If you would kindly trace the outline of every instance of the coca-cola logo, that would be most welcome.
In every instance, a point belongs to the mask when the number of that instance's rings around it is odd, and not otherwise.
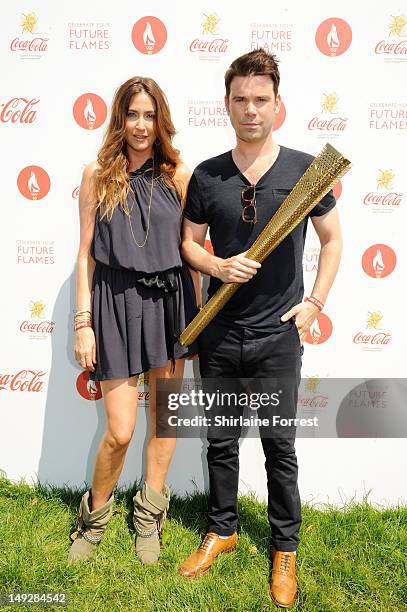
[[[391,333],[382,332],[378,332],[373,334],[369,334],[360,331],[355,334],[353,340],[354,344],[377,345],[386,345],[390,343],[391,337]]]
[[[398,208],[402,203],[405,194],[394,189],[393,184],[395,177],[395,173],[390,168],[385,170],[380,170],[377,177],[377,187],[379,191],[371,191],[365,194],[363,198],[363,205],[380,212],[390,212]]]
[[[380,40],[375,47],[375,53],[379,55],[383,54],[390,55],[407,55],[407,40],[404,40],[397,43],[390,43],[384,40]]]
[[[347,126],[348,118],[340,117],[336,117],[329,119],[322,119],[316,115],[309,121],[308,126],[308,130],[319,130],[328,131],[341,132],[345,130]]]
[[[10,51],[13,53],[17,53],[21,59],[38,59],[44,56],[48,49],[49,38],[43,33],[37,31],[38,18],[35,13],[30,13],[21,15],[21,20],[19,25],[20,35],[13,38],[9,45]]]
[[[197,52],[220,53],[226,53],[228,49],[229,40],[224,38],[216,38],[210,41],[197,38],[190,43],[189,50],[192,52]]]
[[[402,202],[404,194],[399,192],[390,192],[385,194],[374,192],[369,192],[364,196],[363,203],[366,205],[378,205],[388,207],[398,207]]]
[[[391,18],[389,27],[388,38],[379,40],[376,44],[374,50],[374,54],[385,56],[385,60],[394,61],[401,61],[407,58],[407,38],[406,40],[407,33],[406,31],[407,21],[404,15],[393,15]]]
[[[0,122],[4,123],[19,124],[31,124],[35,122],[37,118],[38,104],[40,100],[36,98],[15,97],[0,105]]]
[[[72,194],[72,198],[74,199],[78,199],[79,197],[79,193],[80,187],[79,185],[73,189]]]
[[[29,339],[43,339],[50,336],[53,332],[55,328],[55,323],[47,319],[45,315],[46,307],[45,303],[41,300],[32,300],[29,306],[30,320],[26,319],[20,322],[19,328],[20,332],[26,334]]]
[[[383,350],[386,346],[390,344],[392,337],[392,333],[387,330],[383,330],[382,325],[383,315],[380,311],[377,310],[368,312],[365,330],[359,330],[354,334],[352,339],[354,344],[361,346],[362,350],[377,351]]]
[[[0,390],[27,392],[40,392],[44,389],[45,382],[43,378],[48,371],[25,370],[21,370],[14,374],[0,374]]]
[[[189,51],[197,55],[202,60],[219,60],[229,49],[229,39],[221,34],[219,30],[220,18],[215,12],[210,14],[205,14],[202,16],[201,27],[201,35],[194,38],[189,44]]]
[[[309,397],[299,394],[298,401],[297,405],[302,408],[314,409],[317,408],[322,409],[326,409],[328,405],[328,397],[324,395],[318,395]]]
[[[20,331],[23,332],[43,334],[51,334],[54,330],[55,326],[55,322],[45,321],[37,322],[37,323],[26,320],[21,322],[20,327]]]
[[[349,119],[338,112],[339,99],[335,91],[322,95],[321,113],[311,118],[308,123],[308,130],[313,131],[328,132],[332,135],[333,134],[343,132],[347,127]]]
[[[19,51],[43,53],[47,50],[47,44],[50,40],[48,38],[40,37],[36,37],[30,40],[25,39],[21,39],[17,37],[12,40],[10,44],[10,51]]]

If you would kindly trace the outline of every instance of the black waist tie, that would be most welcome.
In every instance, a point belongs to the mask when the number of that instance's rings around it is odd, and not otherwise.
[[[156,290],[162,294],[164,298],[164,308],[165,330],[167,352],[172,364],[172,374],[175,370],[175,344],[180,333],[180,311],[177,305],[176,293],[179,291],[179,286],[177,274],[176,275],[177,268],[173,268],[168,270],[151,274],[144,274],[136,279],[137,282],[151,289]]]

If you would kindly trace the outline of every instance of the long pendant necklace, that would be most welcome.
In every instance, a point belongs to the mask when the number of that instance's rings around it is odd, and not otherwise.
[[[133,239],[138,248],[143,248],[146,244],[149,232],[150,224],[151,209],[154,181],[155,161],[153,156],[152,176],[151,181],[151,185],[149,201],[148,209],[147,224],[147,228],[145,238],[143,243],[139,244],[136,239],[134,234],[131,221],[131,217],[133,210],[135,201],[128,215],[129,220],[130,228]],[[135,197],[134,192],[130,184],[130,189]]]

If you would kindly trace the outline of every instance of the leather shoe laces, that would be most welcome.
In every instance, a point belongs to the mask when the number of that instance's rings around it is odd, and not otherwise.
[[[288,573],[289,568],[291,560],[291,557],[289,553],[287,553],[281,556],[280,567],[280,571],[284,573]]]
[[[206,534],[204,539],[201,544],[199,548],[203,551],[206,552],[207,549],[209,545],[213,538],[213,536],[209,534]]]

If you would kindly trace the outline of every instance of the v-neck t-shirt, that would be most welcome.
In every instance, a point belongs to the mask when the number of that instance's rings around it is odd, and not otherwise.
[[[256,198],[257,224],[247,223],[241,219],[242,208],[241,191],[251,183],[240,171],[234,162],[230,151],[204,161],[195,168],[189,184],[184,216],[195,224],[208,224],[210,238],[215,255],[225,259],[248,250],[313,160],[313,156],[303,152],[280,146],[280,151],[274,163],[263,175],[256,184]],[[292,307],[302,301],[304,289],[302,261],[308,218],[325,214],[335,206],[336,202],[331,190],[263,262],[256,275],[247,283],[243,283],[215,318],[216,322],[232,327],[269,331],[286,329],[279,318]],[[211,276],[208,291],[209,299],[223,283],[220,279]]]

